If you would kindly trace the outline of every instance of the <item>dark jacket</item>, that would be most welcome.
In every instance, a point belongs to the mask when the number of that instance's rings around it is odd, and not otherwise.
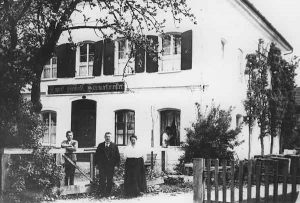
[[[118,147],[117,145],[111,142],[109,147],[106,150],[105,147],[105,142],[103,142],[98,145],[95,155],[95,163],[98,168],[112,168],[116,166],[119,166],[120,162],[120,156],[119,152]]]

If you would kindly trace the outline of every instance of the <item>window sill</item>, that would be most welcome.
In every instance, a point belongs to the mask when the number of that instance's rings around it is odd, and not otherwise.
[[[157,73],[162,74],[175,73],[181,72],[181,70],[176,70],[174,71],[160,71]]]
[[[86,79],[95,78],[95,76],[75,76],[75,79]]]
[[[125,77],[137,74],[135,73],[125,73],[125,75],[124,73]],[[122,76],[124,75],[122,74],[114,74],[113,76],[117,77]]]
[[[41,79],[42,83],[44,81],[56,81],[58,79],[56,78],[43,78]]]

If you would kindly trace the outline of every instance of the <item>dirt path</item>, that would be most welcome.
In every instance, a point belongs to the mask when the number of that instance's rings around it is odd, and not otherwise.
[[[57,200],[52,203],[106,203],[104,202],[113,203],[170,203],[168,202],[175,203],[188,203],[193,202],[193,194],[194,193],[191,192],[187,193],[168,193],[148,194],[144,195],[140,197],[128,199],[111,199],[103,198],[99,199],[91,198],[84,198],[69,200]]]

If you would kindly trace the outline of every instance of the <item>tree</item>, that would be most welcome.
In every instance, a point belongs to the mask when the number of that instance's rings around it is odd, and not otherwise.
[[[260,127],[260,133],[259,137],[261,145],[261,154],[264,155],[264,143],[263,139],[268,135],[269,129],[269,109],[268,96],[269,92],[268,87],[268,76],[267,55],[267,50],[263,47],[264,43],[260,38],[258,45],[258,50],[253,54],[249,54],[246,56],[247,62],[245,71],[245,75],[248,75],[247,97],[244,103],[244,107],[247,115],[245,120],[249,127],[249,142],[254,123],[257,119],[258,126]],[[250,151],[248,157],[250,157]]]
[[[191,162],[193,158],[217,158],[222,160],[226,160],[233,159],[234,155],[233,148],[241,144],[242,142],[237,141],[237,136],[240,132],[240,128],[230,129],[232,119],[231,116],[232,110],[232,106],[227,110],[220,109],[220,106],[212,106],[206,115],[201,112],[200,105],[196,104],[198,108],[198,117],[196,122],[192,124],[191,128],[186,129],[187,135],[186,143],[183,147],[184,151],[184,157],[181,158],[181,162]]]
[[[270,153],[274,152],[273,151],[273,140],[277,135],[281,135],[281,137],[286,139],[280,139],[280,152],[288,139],[295,134],[296,119],[295,114],[295,93],[294,91],[296,87],[295,82],[295,70],[298,65],[295,57],[291,62],[288,62],[282,58],[280,49],[276,47],[275,43],[271,43],[270,48],[268,55],[268,64],[270,68],[271,76],[271,88],[269,96],[270,112],[270,128],[271,142]]]
[[[6,140],[3,136],[9,136],[10,127],[15,125],[15,118],[17,113],[20,109],[18,103],[22,101],[21,90],[29,84],[31,92],[31,101],[35,112],[40,112],[42,106],[40,102],[40,82],[44,64],[50,59],[57,43],[62,33],[67,30],[70,35],[69,41],[72,41],[71,31],[77,29],[94,29],[96,34],[104,38],[108,38],[114,35],[120,35],[124,36],[133,42],[138,47],[144,46],[149,44],[145,36],[145,31],[152,31],[161,32],[165,21],[157,19],[158,12],[168,12],[172,14],[175,23],[180,22],[184,16],[195,22],[194,17],[187,5],[185,0],[159,0],[155,1],[151,0],[146,1],[142,0],[135,1],[125,0],[58,0],[54,1],[50,0],[41,1],[37,0],[26,0],[22,1],[4,0],[0,2],[0,107],[1,111],[0,120],[0,133],[2,137],[2,141]],[[82,10],[88,7],[92,9],[98,9],[100,18],[95,19],[89,19]],[[74,15],[82,15],[82,25],[73,25],[71,17]],[[89,26],[92,20],[94,21],[94,26]]]

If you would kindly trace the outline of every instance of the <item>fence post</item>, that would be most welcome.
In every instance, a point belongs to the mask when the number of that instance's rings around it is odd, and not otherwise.
[[[161,159],[162,171],[165,171],[165,151],[163,151],[165,150],[161,151]]]
[[[193,161],[193,188],[194,192],[193,197],[193,202],[196,203],[204,203],[204,184],[203,179],[204,163],[204,159],[200,158],[195,158]]]
[[[1,169],[0,167],[1,177],[0,183],[1,187],[1,195],[5,190],[6,188],[8,183],[7,182],[8,165],[8,160],[9,162],[10,156],[8,154],[4,154],[4,150],[2,149],[0,153],[1,157],[0,164],[1,162]]]
[[[94,157],[94,153],[90,153],[90,176],[92,180],[94,180],[95,174],[95,170]]]

